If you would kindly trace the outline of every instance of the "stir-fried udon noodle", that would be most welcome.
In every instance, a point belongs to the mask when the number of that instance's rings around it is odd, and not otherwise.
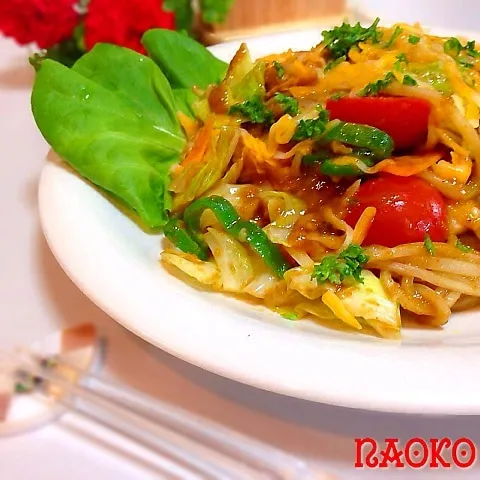
[[[398,336],[402,323],[413,321],[424,326],[444,326],[453,311],[475,308],[480,299],[480,201],[480,136],[480,54],[470,40],[434,37],[417,26],[399,25],[383,29],[375,23],[368,28],[344,25],[323,33],[323,42],[308,51],[277,53],[252,62],[246,45],[242,45],[233,59],[223,82],[196,93],[199,97],[194,106],[195,118],[178,114],[189,141],[181,162],[172,169],[173,217],[167,226],[163,264],[208,288],[256,300],[289,319],[312,318],[330,325],[390,337]]]

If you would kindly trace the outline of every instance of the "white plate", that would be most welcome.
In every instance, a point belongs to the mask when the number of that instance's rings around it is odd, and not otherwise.
[[[92,187],[53,161],[48,161],[41,176],[39,195],[41,220],[46,237],[57,259],[71,278],[97,305],[138,336],[180,358],[223,376],[264,389],[314,401],[359,408],[400,412],[466,414],[480,414],[480,384],[477,380],[480,369],[480,320],[478,311],[455,315],[443,330],[405,330],[403,342],[393,342],[329,330],[308,321],[291,322],[263,309],[217,294],[198,291],[167,273],[158,262],[161,246],[160,237],[145,234]],[[306,49],[319,41],[320,35],[319,30],[272,35],[248,41],[254,56],[292,48]],[[214,47],[214,53],[228,61],[239,43],[230,43]]]

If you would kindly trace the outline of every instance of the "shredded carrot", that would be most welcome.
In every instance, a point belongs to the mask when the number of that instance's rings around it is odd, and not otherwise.
[[[438,153],[432,153],[424,155],[417,155],[397,157],[394,159],[387,159],[380,162],[375,166],[369,169],[368,168],[368,173],[386,172],[398,176],[406,177],[418,174],[429,168],[442,158],[442,154]]]
[[[376,208],[369,206],[364,210],[356,224],[353,233],[352,239],[352,243],[356,244],[361,245],[365,239],[372,224],[376,213]]]
[[[323,303],[333,312],[335,316],[350,326],[358,330],[363,329],[361,325],[358,321],[345,307],[342,302],[336,294],[329,290],[323,294],[322,299]]]
[[[178,112],[177,117],[185,133],[189,139],[194,137],[197,133],[199,129],[199,123],[194,119],[186,115],[182,112]]]
[[[204,125],[198,132],[196,136],[192,146],[189,151],[187,155],[181,164],[183,166],[199,162],[203,159],[208,146],[211,140],[213,132],[213,116],[210,116],[206,121]]]

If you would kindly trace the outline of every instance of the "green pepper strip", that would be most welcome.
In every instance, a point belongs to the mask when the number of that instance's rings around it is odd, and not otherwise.
[[[164,229],[164,235],[176,246],[181,250],[186,253],[192,254],[204,261],[208,259],[208,249],[201,245],[182,227],[178,218],[171,218],[165,226]]]
[[[355,164],[342,164],[336,163],[336,160],[332,153],[325,150],[322,150],[314,154],[306,155],[302,158],[302,162],[306,165],[319,165],[320,173],[331,176],[359,176],[364,174]],[[375,161],[370,151],[359,148],[354,148],[352,151],[351,156],[356,158],[370,167],[374,165]]]
[[[329,130],[325,134],[321,139],[321,143],[327,144],[333,141],[338,141],[342,143],[363,149],[369,150],[373,155],[376,161],[378,161],[391,156],[394,147],[394,143],[391,137],[383,131],[367,125],[344,122],[340,121]]]
[[[332,176],[358,176],[364,174],[356,165],[352,164],[337,164],[334,159],[328,159],[321,164],[320,169],[321,173],[325,175]]]
[[[188,206],[184,213],[184,221],[188,230],[200,245],[204,243],[200,236],[200,218],[205,210],[211,210],[228,233],[238,238],[242,232],[245,232],[246,239],[252,248],[263,260],[268,267],[271,268],[278,277],[282,278],[284,274],[290,267],[280,251],[268,238],[264,231],[252,221],[243,221],[229,201],[219,196],[212,196],[198,199]]]

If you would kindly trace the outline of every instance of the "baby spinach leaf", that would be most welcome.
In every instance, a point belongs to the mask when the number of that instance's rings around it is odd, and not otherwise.
[[[93,49],[76,62],[73,68],[76,72],[102,86],[121,98],[145,117],[148,117],[155,126],[166,133],[178,137],[182,142],[183,136],[177,117],[177,109],[176,100],[168,81],[156,64],[150,59],[132,50],[111,44],[97,44]]]
[[[149,55],[160,67],[174,89],[181,88],[191,88],[195,86],[205,89],[208,85],[220,82],[224,77],[228,67],[226,63],[218,59],[202,45],[191,38],[178,32],[161,29],[153,29],[146,32],[142,38],[142,42]]]
[[[91,58],[83,61],[78,67],[78,71],[71,70],[52,60],[45,60],[38,72],[32,94],[32,110],[39,129],[51,147],[82,176],[101,188],[119,198],[139,215],[149,227],[161,227],[167,222],[167,212],[171,206],[171,198],[168,189],[170,166],[177,161],[185,142],[184,138],[166,127],[163,101],[173,94],[166,89],[160,102],[158,87],[163,84],[161,71],[148,67],[149,61],[144,56],[139,69],[143,73],[131,78],[120,79],[124,70],[111,71],[108,79],[89,68],[95,63]],[[126,62],[121,65],[130,72],[127,59],[133,59],[129,53],[125,56]],[[79,71],[90,75],[93,79],[86,78]],[[146,99],[152,100],[150,105]]]
[[[198,97],[193,93],[192,89],[174,89],[173,94],[177,110],[193,118],[195,117],[192,106],[198,99]]]

